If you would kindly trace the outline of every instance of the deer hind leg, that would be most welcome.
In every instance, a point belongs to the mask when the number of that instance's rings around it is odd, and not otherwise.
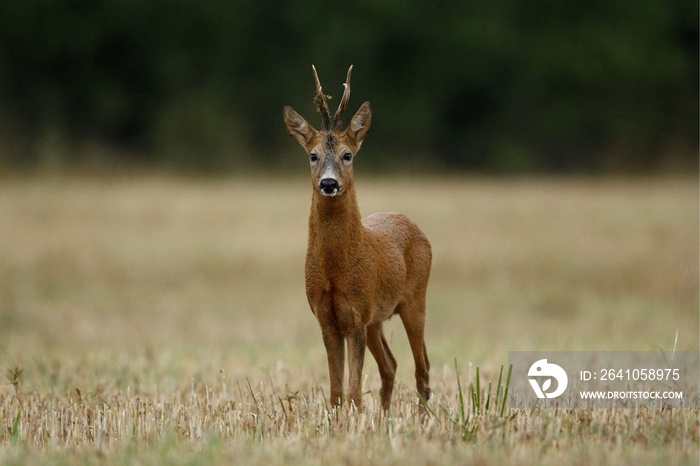
[[[382,384],[380,391],[380,397],[383,409],[388,410],[390,406],[394,383],[397,364],[395,359],[388,346],[382,330],[382,323],[367,326],[367,346],[377,362]]]
[[[426,401],[430,398],[431,391],[429,385],[429,375],[430,365],[427,354],[424,338],[425,310],[425,299],[421,298],[409,303],[404,303],[399,306],[398,311],[407,334],[415,363],[415,374],[417,391],[422,398]]]
[[[322,329],[322,335],[327,354],[330,379],[330,391],[331,403],[334,407],[342,405],[343,385],[343,379],[345,359],[344,339],[339,329],[332,324]]]

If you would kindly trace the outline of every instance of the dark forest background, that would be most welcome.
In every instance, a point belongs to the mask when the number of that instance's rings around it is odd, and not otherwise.
[[[94,0],[24,0],[0,2],[0,166],[4,171],[90,167],[142,166],[189,171],[216,172],[278,169],[298,162],[299,148],[286,136],[281,117],[283,105],[290,105],[317,125],[319,120],[312,103],[314,90],[310,64],[315,64],[334,111],[349,64],[354,64],[350,115],[367,99],[373,104],[374,128],[366,144],[377,154],[371,165],[380,170],[422,169],[500,173],[574,173],[682,171],[698,169],[698,4],[697,0],[467,1],[368,0],[353,2],[293,2],[246,0]]]

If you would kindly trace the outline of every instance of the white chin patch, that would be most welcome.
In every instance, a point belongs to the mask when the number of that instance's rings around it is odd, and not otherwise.
[[[338,189],[334,189],[334,190],[328,192],[322,189],[320,191],[323,196],[330,197],[334,197],[338,195],[339,194],[339,190]]]

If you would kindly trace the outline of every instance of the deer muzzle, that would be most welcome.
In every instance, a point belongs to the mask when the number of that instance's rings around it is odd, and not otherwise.
[[[333,196],[337,195],[340,190],[341,186],[337,180],[333,178],[323,178],[319,184],[319,189],[321,193],[325,196]]]

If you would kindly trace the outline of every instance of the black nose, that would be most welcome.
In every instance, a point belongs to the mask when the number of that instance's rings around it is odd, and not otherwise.
[[[320,190],[327,194],[331,194],[339,189],[339,185],[338,181],[332,178],[325,178],[320,181],[319,186]]]

